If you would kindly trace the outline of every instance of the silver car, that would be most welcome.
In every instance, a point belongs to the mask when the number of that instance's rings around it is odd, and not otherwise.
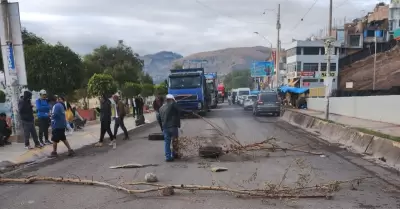
[[[266,113],[270,114],[271,113],[276,116],[280,116],[281,110],[281,102],[280,102],[278,94],[275,92],[262,92],[258,94],[257,101],[254,102],[253,107],[253,115],[258,116],[261,114]]]
[[[251,110],[253,107],[254,102],[257,100],[257,95],[248,95],[245,99],[243,103],[243,106],[244,110]]]

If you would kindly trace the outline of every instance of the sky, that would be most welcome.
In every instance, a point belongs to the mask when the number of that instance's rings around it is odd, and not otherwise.
[[[283,47],[293,39],[303,39],[313,34],[317,34],[328,25],[329,0],[113,0],[10,0],[10,2],[20,2],[21,25],[51,43],[60,42],[70,47],[79,54],[88,54],[95,48],[103,44],[112,46],[117,44],[118,40],[122,40],[136,52],[142,55],[164,51],[172,51],[183,55],[187,55],[198,52],[214,50],[231,47],[256,46],[276,46],[277,38],[276,24],[278,3],[281,5],[281,40]],[[375,4],[381,2],[374,0],[333,0],[333,11],[334,25],[343,25],[344,20],[350,21],[355,18],[360,17],[373,10]],[[257,31],[260,35],[253,33]]]

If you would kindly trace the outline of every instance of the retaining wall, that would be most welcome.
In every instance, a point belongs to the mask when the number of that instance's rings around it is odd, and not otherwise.
[[[322,138],[331,143],[344,145],[357,153],[372,156],[375,158],[385,158],[388,165],[395,168],[400,169],[400,143],[394,141],[371,135],[363,133],[349,127],[346,127],[342,125],[328,122],[311,116],[294,111],[286,110],[282,117],[282,119],[294,125],[298,126],[311,132],[319,132]]]
[[[349,97],[330,97],[330,113],[352,117],[363,119],[371,120],[400,125],[400,118],[397,113],[400,105],[400,95],[391,95],[387,96],[371,96]],[[307,104],[309,109],[319,111],[324,111],[326,106],[325,99],[323,98],[307,98]]]

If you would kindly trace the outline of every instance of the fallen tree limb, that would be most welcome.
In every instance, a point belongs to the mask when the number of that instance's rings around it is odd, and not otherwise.
[[[116,169],[131,168],[138,168],[151,167],[158,166],[158,164],[138,164],[132,163],[134,164],[127,164],[114,166],[108,167],[111,169]]]
[[[137,189],[133,190],[120,186],[113,185],[109,183],[91,180],[83,179],[78,179],[55,177],[41,177],[33,176],[35,177],[23,178],[0,178],[0,184],[11,183],[16,183],[31,184],[35,182],[50,182],[70,184],[85,185],[98,186],[102,187],[106,187],[124,192],[128,194],[134,194],[155,192],[158,191],[163,195],[166,190],[171,192],[168,194],[164,194],[167,195],[173,194],[173,189],[181,190],[194,191],[202,190],[205,191],[218,191],[231,193],[233,194],[267,198],[330,198],[333,196],[329,194],[287,194],[283,193],[279,194],[275,193],[266,193],[265,191],[249,190],[243,190],[233,189],[225,187],[215,186],[189,185],[180,184],[180,185],[167,185],[151,183],[143,182],[129,183],[126,185],[144,185],[156,187],[157,188],[145,189]]]

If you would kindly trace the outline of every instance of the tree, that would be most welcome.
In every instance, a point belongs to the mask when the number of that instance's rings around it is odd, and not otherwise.
[[[253,81],[250,74],[250,70],[240,70],[238,71],[234,71],[226,75],[223,82],[226,89],[233,89],[242,87],[249,87],[251,88]]]
[[[122,90],[121,88],[122,94],[122,96],[126,98],[132,98],[140,94],[142,90],[142,86],[139,84],[131,82],[128,82],[124,84]]]
[[[150,84],[143,84],[142,87],[141,95],[144,97],[152,96],[154,92],[154,85]]]
[[[154,90],[156,95],[166,95],[168,93],[168,89],[166,85],[164,84],[166,83],[161,83],[159,84],[154,86]]]
[[[69,95],[81,87],[83,67],[80,57],[68,47],[60,44],[55,45],[45,44],[39,44],[25,47],[25,59],[27,71],[28,89],[35,90],[45,89],[53,93]]]
[[[112,75],[116,82],[120,88],[127,82],[137,82],[142,72],[143,66],[143,61],[140,59],[138,54],[133,52],[131,48],[125,45],[124,45],[123,41],[119,41],[118,45],[115,47],[108,47],[104,45],[97,48],[89,55],[85,57],[87,61],[93,63],[104,72]]]
[[[152,84],[152,85],[154,84],[153,79],[148,73],[143,73],[141,77],[141,82],[144,84]]]
[[[181,64],[175,63],[173,67],[173,69],[183,69],[183,65]]]
[[[112,76],[107,74],[95,74],[89,79],[88,84],[88,94],[93,97],[99,97],[103,95],[110,96],[116,92],[117,91],[117,87],[113,80]]]

